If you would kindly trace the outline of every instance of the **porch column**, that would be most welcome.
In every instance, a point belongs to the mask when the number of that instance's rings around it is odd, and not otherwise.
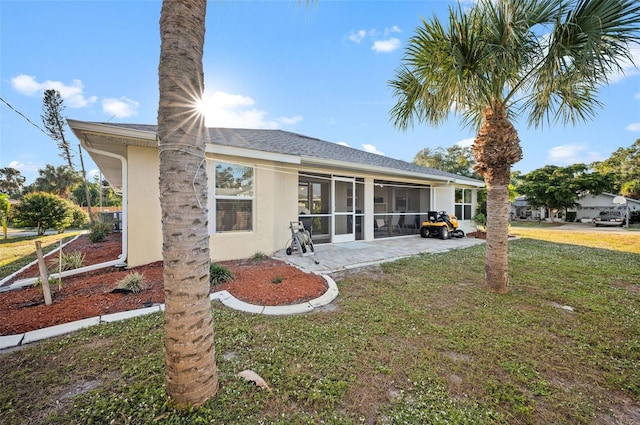
[[[363,232],[363,240],[368,241],[374,240],[374,179],[371,177],[364,177],[364,214],[362,226]]]

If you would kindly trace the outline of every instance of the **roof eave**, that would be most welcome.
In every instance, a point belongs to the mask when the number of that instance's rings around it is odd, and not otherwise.
[[[394,175],[400,175],[413,178],[431,180],[448,184],[461,184],[469,186],[480,187],[484,187],[484,182],[459,178],[444,176],[433,174],[423,173],[401,170],[394,168],[363,164],[312,157],[302,156],[302,164],[317,165],[327,167],[347,169],[370,172],[377,172],[381,174]]]

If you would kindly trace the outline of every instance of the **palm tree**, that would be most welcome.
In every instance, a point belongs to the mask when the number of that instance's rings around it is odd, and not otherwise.
[[[632,61],[630,48],[640,40],[640,3],[634,0],[479,0],[474,7],[450,9],[446,25],[436,17],[422,23],[408,43],[403,61],[390,84],[398,101],[390,112],[395,126],[405,131],[417,121],[436,125],[446,121],[452,111],[462,116],[464,124],[478,130],[472,147],[476,162],[474,168],[485,180],[487,191],[487,237],[485,267],[485,284],[490,291],[508,293],[508,211],[509,181],[511,166],[521,159],[522,153],[514,121],[521,116],[534,128],[557,122],[574,124],[592,118],[601,105],[597,98],[599,88],[607,83],[612,73],[621,72],[624,61]]]
[[[160,195],[162,219],[165,300],[165,357],[166,391],[171,403],[177,407],[200,406],[216,394],[218,386],[213,334],[213,323],[209,293],[209,239],[207,227],[207,180],[205,168],[205,129],[203,116],[198,112],[197,103],[204,91],[202,59],[204,44],[206,0],[163,0],[160,22],[161,44],[159,75],[158,139],[160,166]]]
[[[44,169],[38,170],[39,175],[31,186],[31,191],[40,191],[55,194],[65,199],[69,199],[72,191],[79,185],[82,180],[79,174],[70,167],[66,165],[61,165],[57,167],[50,164],[47,164]]]

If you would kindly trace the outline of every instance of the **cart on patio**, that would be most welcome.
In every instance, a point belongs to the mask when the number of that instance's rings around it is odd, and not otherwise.
[[[310,232],[306,229],[301,221],[290,221],[291,238],[291,242],[286,249],[286,254],[291,255],[294,249],[297,249],[301,256],[310,256],[315,254]]]

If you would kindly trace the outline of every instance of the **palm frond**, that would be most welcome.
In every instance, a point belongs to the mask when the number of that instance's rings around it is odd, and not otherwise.
[[[640,41],[640,3],[632,0],[579,0],[571,3],[574,7],[566,9],[563,15],[558,17],[553,29],[547,39],[546,51],[539,67],[535,69],[535,75],[530,84],[531,95],[522,108],[530,111],[529,121],[532,126],[540,126],[547,122],[577,123],[593,118],[601,104],[597,99],[599,88],[608,83],[611,75],[623,72],[622,64],[626,62],[633,63],[630,47]]]

